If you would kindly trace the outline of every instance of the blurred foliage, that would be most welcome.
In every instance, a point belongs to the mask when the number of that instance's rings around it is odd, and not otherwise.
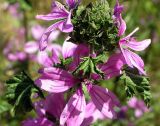
[[[140,27],[140,29],[135,36],[140,40],[148,38],[152,38],[152,43],[150,47],[146,50],[140,53],[145,61],[147,73],[150,79],[152,96],[151,105],[151,112],[145,114],[140,118],[128,117],[130,122],[134,122],[136,126],[159,126],[160,122],[160,84],[159,86],[160,78],[160,59],[159,61],[160,53],[160,14],[159,12],[160,0],[120,0],[120,3],[124,5],[124,9],[123,16],[127,24],[127,35],[137,27]],[[14,38],[18,37],[16,30],[23,26],[26,30],[24,35],[24,39],[20,39],[20,43],[24,43],[28,41],[34,39],[31,37],[30,28],[35,24],[40,24],[43,26],[49,26],[50,23],[38,20],[35,19],[35,15],[50,12],[51,0],[0,0],[0,16],[1,14],[0,23],[0,60],[1,58],[0,67],[0,122],[0,126],[19,126],[21,121],[26,117],[21,116],[11,117],[9,110],[11,106],[5,101],[4,94],[6,88],[4,86],[5,81],[16,73],[12,70],[13,63],[8,61],[3,54],[3,50],[7,43]],[[120,98],[121,102],[125,105],[126,103],[125,94],[122,90],[123,86],[123,82],[120,82],[115,79],[110,80],[102,82],[102,85],[114,91]],[[107,125],[116,126],[124,126],[128,123],[123,119],[121,120],[113,120],[115,121],[107,120],[103,122],[99,121],[93,125],[95,126],[103,126]],[[12,15],[9,11],[9,5],[8,1],[13,1],[11,2],[19,1],[22,9],[18,9],[19,13],[20,13],[20,17],[18,18]],[[28,73],[35,78],[38,67],[32,63],[28,63],[24,70],[29,68],[30,72]],[[116,0],[108,0],[112,8],[114,5]],[[82,3],[86,5],[93,0],[83,0]],[[60,39],[59,43],[61,44],[63,39]],[[132,111],[127,113],[133,114]],[[32,113],[28,114],[32,116]]]

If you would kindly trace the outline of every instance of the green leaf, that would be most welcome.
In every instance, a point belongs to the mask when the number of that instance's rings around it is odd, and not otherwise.
[[[32,95],[32,93],[38,93],[40,97],[44,98],[42,91],[37,87],[29,76],[24,72],[23,72],[19,75],[17,75],[7,81],[6,82],[7,89],[6,96],[7,99],[9,103],[13,105],[13,107],[11,111],[11,113],[14,117],[15,114],[23,114],[27,112],[29,112],[33,109],[31,97]]]
[[[127,70],[125,70],[123,76],[122,75],[121,79],[124,80],[125,86],[126,94],[128,97],[129,98],[133,97],[134,95],[138,95],[142,97],[147,106],[151,105],[150,104],[151,96],[150,90],[149,79],[147,77],[139,75]]]

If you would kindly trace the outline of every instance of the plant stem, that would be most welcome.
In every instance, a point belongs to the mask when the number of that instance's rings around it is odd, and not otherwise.
[[[24,35],[25,39],[25,42],[29,41],[28,40],[28,20],[26,11],[24,9],[23,14],[23,23],[25,30],[25,37]]]

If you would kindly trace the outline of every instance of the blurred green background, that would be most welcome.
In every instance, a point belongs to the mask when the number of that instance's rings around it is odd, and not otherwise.
[[[152,95],[151,108],[151,112],[145,114],[140,118],[133,118],[131,114],[129,118],[134,122],[136,126],[160,126],[160,83],[159,85],[160,79],[160,11],[159,13],[160,5],[160,0],[120,0],[120,4],[124,5],[123,17],[127,24],[127,30],[126,35],[132,31],[137,27],[141,29],[134,35],[139,39],[137,40],[142,40],[147,38],[151,38],[152,42],[148,49],[140,53],[144,60],[147,73],[151,81],[151,89]],[[9,4],[14,2],[17,0],[0,0],[0,126],[19,126],[21,121],[29,115],[24,116],[11,117],[9,110],[2,106],[8,106],[9,109],[11,107],[5,102],[4,97],[5,88],[4,84],[6,80],[14,74],[13,68],[15,67],[15,63],[9,62],[3,54],[3,50],[8,42],[13,38],[19,39],[22,46],[26,42],[33,39],[30,34],[30,28],[35,24],[40,24],[47,27],[51,22],[40,21],[35,19],[35,15],[50,12],[51,0],[28,0],[29,5],[22,5],[21,9],[17,9],[21,15],[20,14],[20,18],[15,17],[8,9]],[[119,120],[114,122],[107,120],[102,122],[100,121],[93,125],[98,126],[104,126],[109,125],[118,126],[125,125],[125,123],[121,123]],[[29,63],[29,69],[31,76],[35,77],[34,73],[35,74],[39,67],[35,67],[35,64]],[[17,35],[17,30],[21,27],[27,28],[27,32],[23,36]],[[108,1],[113,8],[116,0],[108,0]],[[81,0],[84,5],[92,1],[90,0]],[[58,42],[62,43],[60,39]],[[114,83],[113,81],[108,83]],[[16,1],[22,1],[18,0]],[[15,48],[17,47],[12,47]]]

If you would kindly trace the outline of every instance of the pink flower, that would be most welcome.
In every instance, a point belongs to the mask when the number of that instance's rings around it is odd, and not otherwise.
[[[64,92],[68,90],[74,86],[78,85],[81,87],[77,88],[76,94],[73,95],[70,99],[65,108],[64,112],[62,112],[61,121],[60,121],[62,125],[65,123],[70,123],[74,121],[72,120],[80,120],[76,123],[81,124],[84,118],[85,117],[80,117],[82,116],[80,112],[75,112],[77,116],[74,115],[74,112],[70,111],[73,109],[74,111],[75,109],[81,111],[79,110],[86,109],[79,105],[85,104],[84,99],[82,88],[81,89],[82,84],[85,84],[87,87],[89,93],[94,104],[99,111],[106,117],[111,118],[115,118],[116,115],[114,111],[114,107],[119,105],[119,102],[115,95],[106,89],[103,88],[95,85],[89,84],[88,84],[87,80],[83,80],[76,77],[75,77],[66,71],[58,68],[49,67],[51,68],[45,68],[40,71],[41,75],[42,74],[35,82],[37,85],[38,86],[42,89],[49,92],[56,93]],[[72,109],[69,107],[73,107]],[[67,120],[68,118],[69,122]],[[65,118],[64,116],[65,114]]]
[[[70,73],[65,70],[59,68],[51,67],[48,66],[47,68],[44,68],[40,70],[40,74],[42,75],[38,80],[37,78],[36,82],[38,85],[40,87],[45,90],[49,92],[57,93],[59,92],[63,92],[71,88],[75,84],[80,82],[79,79],[77,79]],[[79,65],[81,56],[80,54],[81,50],[80,52],[81,49],[83,53],[83,51],[82,48],[79,48],[83,46],[81,45],[78,46],[70,42],[65,41],[63,45],[62,51],[62,55],[64,59],[71,57],[75,58],[73,59],[73,63],[69,66],[69,71],[73,70],[74,67],[75,69],[75,64],[78,65]],[[55,52],[53,50],[52,53],[53,58],[52,56],[51,58],[53,62],[53,59],[59,63],[59,58]],[[66,45],[70,45],[69,47]]]
[[[14,17],[20,19],[22,18],[22,13],[18,12],[19,8],[20,7],[18,1],[17,3],[9,5],[8,6],[7,8],[10,14]]]
[[[13,62],[18,61],[22,62],[24,61],[28,58],[27,55],[23,50],[24,42],[23,44],[24,40],[24,35],[25,31],[24,28],[21,28],[16,30],[17,34],[17,35],[16,37],[11,39],[7,44],[3,51],[3,53],[9,61],[15,61]]]
[[[66,1],[67,5],[70,9],[69,11],[60,3],[56,1],[54,2],[53,2],[52,6],[52,10],[49,14],[45,15],[37,15],[36,18],[49,21],[54,20],[61,20],[59,21],[58,21],[52,25],[48,28],[46,30],[42,36],[40,42],[40,50],[44,50],[47,46],[48,39],[51,33],[57,28],[61,31],[64,32],[69,33],[67,32],[72,32],[73,28],[73,26],[71,22],[71,12],[73,8],[74,10],[74,7],[80,2],[75,0],[68,0]]]
[[[131,98],[128,102],[128,106],[134,109],[135,109],[135,116],[138,118],[142,116],[145,112],[149,112],[149,110],[145,104],[142,100],[139,100],[135,97]]]
[[[25,61],[27,58],[27,54],[24,52],[18,51],[14,53],[8,53],[7,57],[9,61]]]
[[[40,38],[44,31],[44,28],[39,25],[36,25],[32,27],[32,35],[35,40],[37,40],[35,41],[30,41],[25,44],[24,50],[30,57],[30,59],[36,61],[40,64],[44,66],[52,66],[54,62],[58,62],[53,59],[55,61],[53,61],[52,60],[49,55],[49,51],[50,52],[54,51],[58,57],[61,54],[62,50],[61,46],[57,44],[52,44],[51,42],[54,40],[56,40],[59,34],[59,31],[55,30],[54,31],[50,36],[49,39],[49,45],[45,51],[43,51],[39,52],[39,45],[37,41],[36,43],[36,41],[40,40]],[[53,58],[53,55],[52,57]]]
[[[145,75],[146,74],[144,70],[144,63],[142,59],[138,55],[131,51],[126,48],[129,48],[136,51],[141,51],[148,47],[151,42],[151,40],[149,39],[144,40],[140,42],[138,42],[132,37],[131,37],[138,29],[137,27],[134,31],[127,36],[123,38],[119,41],[119,45],[125,59],[128,66],[132,67],[136,67],[139,71],[140,73]],[[125,32],[126,28],[126,24],[125,22],[122,18],[121,14],[123,10],[123,6],[121,6],[119,5],[119,1],[117,0],[116,7],[115,5],[113,19],[114,19],[117,26],[119,30],[118,35],[118,36],[122,36]]]
[[[114,110],[114,107],[119,105],[119,102],[115,95],[106,89],[95,85],[85,78],[72,75],[70,68],[70,66],[68,70],[69,71],[58,68],[52,67],[48,67],[40,70],[39,72],[41,75],[35,82],[40,88],[51,93],[59,93],[67,91],[72,88],[73,88],[77,91],[76,92],[70,99],[66,105],[61,115],[60,122],[61,125],[67,124],[68,125],[76,125],[78,126],[83,123],[81,122],[85,123],[84,119],[86,116],[85,112],[86,106],[85,98],[83,93],[82,86],[82,85],[86,86],[90,95],[94,105],[97,111],[103,115],[108,118],[115,118],[116,114]],[[71,63],[72,68],[76,68],[79,64],[81,62],[81,58],[84,56],[88,56],[89,54],[89,50],[87,46],[83,45],[76,45],[69,42],[66,42],[65,42],[62,50],[63,54],[62,54],[64,58],[74,57],[73,58],[73,63]],[[90,122],[91,121],[85,120],[89,123],[90,123],[96,120],[93,120]],[[67,49],[67,43],[70,45]],[[101,118],[98,116],[94,118]],[[77,122],[76,124],[72,122]]]
[[[45,30],[45,28],[39,25],[35,25],[31,28],[31,32],[33,37],[36,41],[38,41],[42,38],[41,37]],[[55,41],[58,37],[60,33],[58,30],[54,30],[51,34],[49,38],[49,42]]]
[[[45,51],[41,51],[40,53],[38,46],[38,43],[34,42],[35,41],[31,41],[25,44],[25,49],[24,47],[25,52],[29,54],[31,60],[37,61],[37,62],[43,66],[48,67],[48,66],[52,66],[53,64],[53,62],[58,62],[53,59],[52,61],[53,56],[50,57],[49,54],[49,52],[53,52],[54,50],[54,54],[55,52],[58,57],[61,53],[62,49],[60,45],[56,44],[50,44]]]
[[[145,75],[146,74],[144,70],[144,63],[142,59],[137,54],[133,52],[128,49],[129,48],[136,51],[141,51],[148,47],[150,45],[151,41],[150,39],[147,39],[139,42],[137,41],[132,37],[131,37],[138,29],[137,27],[134,31],[127,36],[123,38],[119,41],[119,45],[123,55],[126,61],[128,66],[132,67],[136,67],[139,71],[140,73]]]

